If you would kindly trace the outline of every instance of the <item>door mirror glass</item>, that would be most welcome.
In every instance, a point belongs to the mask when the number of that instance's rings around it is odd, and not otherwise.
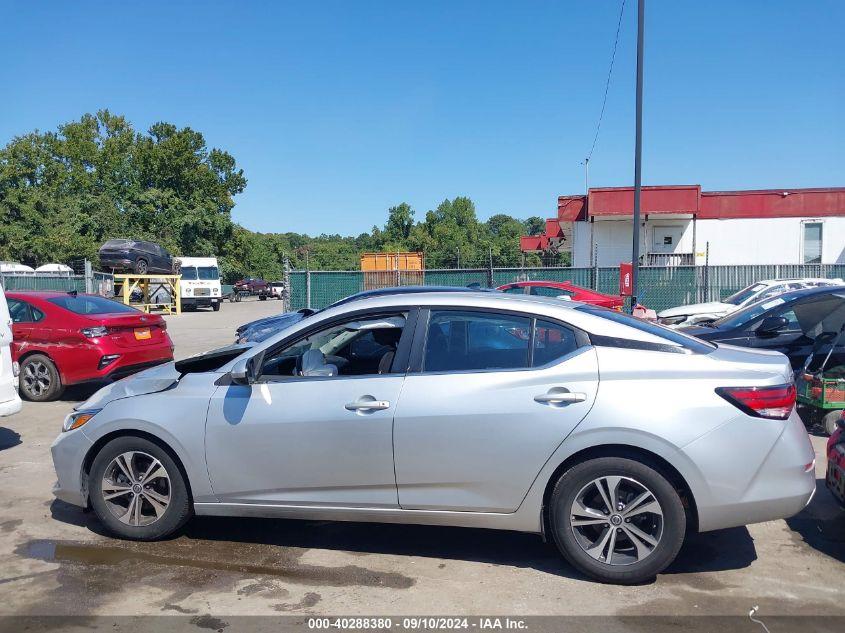
[[[773,335],[787,327],[789,320],[782,316],[771,316],[763,319],[759,326],[756,328],[755,333],[759,336],[769,336]]]

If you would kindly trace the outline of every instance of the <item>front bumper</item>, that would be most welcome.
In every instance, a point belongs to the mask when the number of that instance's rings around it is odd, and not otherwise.
[[[55,497],[67,503],[85,508],[88,502],[87,483],[83,477],[83,466],[85,458],[93,443],[80,428],[72,431],[63,432],[56,438],[51,446],[51,453],[57,478],[53,488],[53,493]]]
[[[816,489],[815,453],[804,425],[794,410],[788,420],[782,422],[741,416],[702,437],[683,448],[683,453],[701,469],[701,475],[708,489],[696,495],[700,532],[787,518],[800,512],[810,501]]]
[[[211,306],[220,303],[221,299],[218,297],[211,296],[213,297],[185,297],[181,298],[181,302],[182,306]]]

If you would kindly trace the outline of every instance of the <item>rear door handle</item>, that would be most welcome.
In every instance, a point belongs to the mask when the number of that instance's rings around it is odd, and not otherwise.
[[[345,404],[345,409],[351,411],[382,410],[388,409],[390,406],[390,401],[370,400],[361,400]]]
[[[587,395],[583,393],[566,391],[568,392],[550,392],[538,395],[534,397],[534,400],[539,403],[546,404],[562,404],[582,402],[587,399]]]

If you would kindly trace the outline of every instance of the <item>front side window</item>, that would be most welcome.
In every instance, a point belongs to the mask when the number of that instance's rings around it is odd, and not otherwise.
[[[823,224],[820,222],[807,222],[803,224],[803,264],[821,264],[822,258]]]
[[[314,377],[356,376],[386,374],[391,372],[396,352],[405,327],[407,313],[373,317],[363,317],[327,327],[274,351],[270,352],[263,362],[261,375],[268,378],[293,376]]]

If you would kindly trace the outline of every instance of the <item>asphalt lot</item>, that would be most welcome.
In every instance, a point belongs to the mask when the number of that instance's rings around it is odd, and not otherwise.
[[[744,615],[756,604],[761,615],[845,615],[845,515],[823,487],[825,438],[815,437],[819,490],[810,506],[795,518],[689,537],[676,563],[653,583],[630,588],[602,585],[585,580],[538,537],[525,534],[453,528],[249,519],[194,518],[179,537],[160,543],[125,543],[105,536],[92,515],[53,499],[50,491],[54,478],[49,448],[68,409],[91,392],[74,389],[60,402],[42,404],[26,403],[21,414],[0,422],[0,615],[303,614],[341,614]],[[225,303],[219,313],[197,312],[167,319],[178,358],[231,342],[235,325],[281,310],[280,302]]]

